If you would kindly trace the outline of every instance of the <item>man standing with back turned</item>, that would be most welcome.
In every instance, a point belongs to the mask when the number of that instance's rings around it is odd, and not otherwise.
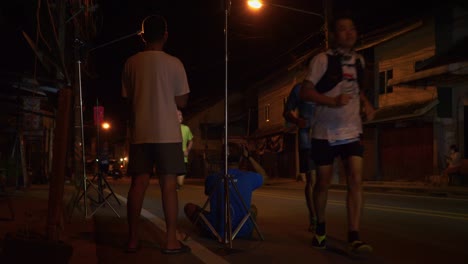
[[[159,177],[159,182],[162,195],[162,202],[167,230],[165,244],[160,251],[164,254],[177,254],[189,252],[190,248],[178,241],[176,235],[178,211],[178,200],[176,175],[185,173],[185,168],[181,143],[182,139],[179,121],[177,115],[177,109],[185,106],[188,98],[189,88],[184,67],[180,60],[164,52],[163,48],[168,37],[166,20],[161,16],[149,16],[143,20],[141,37],[145,43],[145,50],[132,56],[126,61],[122,75],[122,97],[128,98],[131,134],[128,173],[133,178],[128,194],[127,213],[129,233],[127,244],[127,252],[131,253],[136,252],[139,245],[138,236],[139,219],[146,190],[149,184],[150,174],[156,165],[156,173]]]
[[[300,94],[302,100],[316,102],[316,112],[312,132],[312,156],[318,168],[317,179],[314,192],[314,199],[317,216],[317,225],[315,234],[312,241],[313,246],[319,248],[326,248],[326,233],[325,210],[327,202],[328,190],[333,174],[333,161],[335,157],[340,156],[345,166],[348,187],[347,196],[348,234],[349,249],[350,253],[363,253],[372,251],[372,247],[360,239],[359,230],[362,205],[362,167],[363,147],[359,141],[362,133],[361,106],[362,102],[368,120],[373,119],[374,109],[364,94],[361,83],[364,66],[364,59],[353,50],[357,39],[357,33],[353,20],[348,17],[338,17],[331,26],[336,42],[334,48],[315,56],[311,61]]]

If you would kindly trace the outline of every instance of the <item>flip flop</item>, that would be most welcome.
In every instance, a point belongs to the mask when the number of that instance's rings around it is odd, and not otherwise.
[[[181,242],[181,247],[176,249],[161,249],[161,253],[169,255],[174,255],[187,253],[191,251],[191,248],[186,245],[182,243]]]
[[[189,234],[185,232],[179,232],[179,234],[177,236],[180,241],[185,241],[183,242],[191,240],[191,238]]]

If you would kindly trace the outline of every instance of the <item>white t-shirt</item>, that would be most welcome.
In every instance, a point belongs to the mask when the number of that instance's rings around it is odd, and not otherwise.
[[[144,51],[136,54],[131,57],[126,61],[122,74],[122,96],[129,99],[131,101],[133,113],[130,127],[131,131],[131,143],[135,144],[144,143],[174,143],[182,141],[180,126],[177,114],[177,108],[174,97],[190,93],[186,73],[183,65],[179,59],[162,51]]]
[[[362,131],[362,123],[360,115],[360,107],[359,86],[357,80],[357,73],[355,65],[356,59],[359,58],[364,67],[364,59],[358,54],[352,51],[349,56],[345,56],[342,62],[343,80],[330,90],[322,94],[327,96],[334,97],[344,93],[353,95],[351,99],[347,105],[340,107],[333,107],[317,104],[316,109],[314,122],[312,126],[312,138],[328,140],[332,144],[338,141],[354,139],[358,138]],[[305,79],[312,82],[316,86],[327,70],[328,60],[327,54],[333,54],[332,50],[326,51],[317,55],[310,61],[308,70]]]

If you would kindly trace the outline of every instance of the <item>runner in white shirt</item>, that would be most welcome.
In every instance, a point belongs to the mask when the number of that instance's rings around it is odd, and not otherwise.
[[[312,128],[312,156],[318,168],[317,175],[317,181],[314,192],[314,199],[317,216],[317,226],[312,242],[313,246],[319,248],[326,248],[326,237],[325,210],[327,202],[328,190],[333,174],[333,162],[336,156],[340,156],[345,165],[348,185],[347,205],[348,213],[348,240],[351,253],[360,253],[372,251],[372,247],[360,240],[359,233],[359,228],[362,205],[362,164],[363,148],[359,141],[362,133],[362,124],[360,112],[362,102],[369,120],[373,118],[374,109],[359,86],[364,59],[353,50],[357,39],[357,35],[353,20],[348,17],[340,17],[335,20],[332,29],[336,43],[336,48],[316,55],[311,61],[300,93],[302,100],[316,102],[316,111]]]

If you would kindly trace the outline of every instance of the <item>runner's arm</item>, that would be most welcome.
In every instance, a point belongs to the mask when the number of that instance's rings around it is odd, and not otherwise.
[[[266,182],[269,178],[266,171],[265,170],[250,154],[246,146],[243,146],[243,156],[249,160],[252,166],[257,173],[261,175],[263,180],[263,184],[267,183]]]
[[[325,105],[331,107],[338,107],[346,105],[349,101],[352,95],[346,94],[341,94],[337,96],[333,97],[328,96],[321,94],[315,89],[315,85],[311,81],[305,80],[304,81],[300,90],[300,96],[301,100],[311,102],[315,102],[318,104]]]

